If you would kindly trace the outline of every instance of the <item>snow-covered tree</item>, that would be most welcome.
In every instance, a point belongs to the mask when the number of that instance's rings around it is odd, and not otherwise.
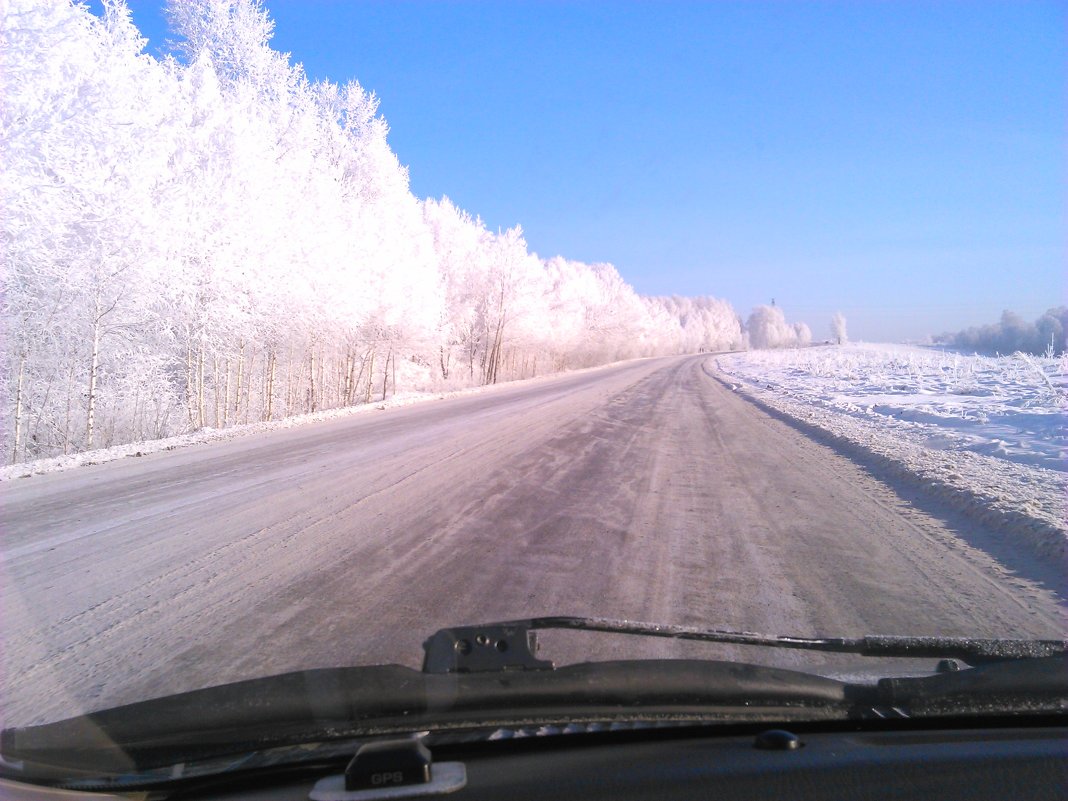
[[[649,299],[677,321],[676,339],[672,352],[681,353],[741,349],[745,342],[741,320],[731,305],[723,300],[710,297],[689,298],[675,296]]]
[[[742,347],[746,334],[729,303],[711,298],[641,298],[612,265],[540,258],[530,251],[519,227],[496,233],[446,199],[419,201],[410,192],[407,172],[391,149],[376,98],[356,83],[309,82],[300,66],[269,47],[274,25],[260,0],[168,0],[176,54],[159,59],[148,56],[123,0],[105,0],[100,17],[72,0],[10,0],[0,7],[0,65],[5,91],[0,108],[0,240],[3,244],[0,307],[4,334],[0,362],[0,445],[12,461],[367,402],[403,388],[490,383],[626,358]],[[791,342],[805,341],[805,329],[786,327]]]
[[[1049,351],[1055,354],[1064,353],[1068,347],[1068,307],[1049,308],[1033,323],[1028,323],[1020,315],[1007,310],[1003,312],[999,322],[970,328],[954,333],[943,334],[935,340],[954,347],[978,352],[1007,354],[1019,351],[1035,354],[1042,354]]]
[[[811,334],[807,325],[801,324],[794,326],[788,324],[780,306],[761,305],[754,308],[746,323],[746,329],[750,347],[756,349],[794,347],[810,344]]]
[[[845,316],[840,312],[835,312],[831,320],[830,326],[832,337],[832,341],[837,344],[843,344],[848,341],[847,337],[846,320]]]

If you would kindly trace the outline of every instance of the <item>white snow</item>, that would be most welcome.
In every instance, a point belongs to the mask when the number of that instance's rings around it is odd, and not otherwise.
[[[987,357],[916,346],[860,343],[779,351],[758,351],[718,356],[715,361],[728,382],[765,405],[801,423],[816,427],[833,441],[893,469],[894,474],[939,495],[960,510],[1023,539],[1043,553],[1064,552],[1068,533],[1065,503],[1068,492],[1068,423],[1064,414],[1068,392],[1068,359],[1024,355]]]

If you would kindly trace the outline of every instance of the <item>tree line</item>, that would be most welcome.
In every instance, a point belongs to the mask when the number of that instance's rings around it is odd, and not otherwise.
[[[409,190],[407,173],[390,148],[376,98],[357,83],[314,82],[269,45],[273,24],[259,0],[175,0],[167,7],[174,40],[169,56],[150,57],[123,1],[108,0],[100,17],[69,0],[10,0],[4,7],[0,44],[5,91],[0,111],[3,348],[0,440],[9,460],[18,461],[364,403],[407,389],[439,389],[488,384],[628,358],[746,347],[751,332],[729,303],[714,298],[641,297],[612,266],[541,257],[529,250],[519,227],[496,233],[446,198],[419,200]],[[779,310],[753,312],[754,346],[805,344],[808,328],[786,325]]]
[[[1008,354],[1023,352],[1038,355],[1056,355],[1064,353],[1068,344],[1068,307],[1062,306],[1048,309],[1033,322],[1028,322],[1018,314],[1005,309],[998,322],[969,328],[956,332],[942,334],[934,339],[937,343],[964,350],[990,354]]]

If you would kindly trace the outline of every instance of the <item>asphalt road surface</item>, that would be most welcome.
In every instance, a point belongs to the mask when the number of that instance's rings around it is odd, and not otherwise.
[[[392,662],[419,667],[424,638],[441,626],[550,614],[578,614],[796,635],[853,636],[878,633],[1063,637],[1065,616],[1063,575],[901,489],[757,409],[714,379],[712,356],[641,361],[431,402],[1,484],[0,596],[3,629],[2,724],[23,725],[214,684],[304,668]],[[568,632],[544,635],[541,656],[563,662],[625,657],[692,656],[747,659],[786,666],[820,665],[828,656]]]

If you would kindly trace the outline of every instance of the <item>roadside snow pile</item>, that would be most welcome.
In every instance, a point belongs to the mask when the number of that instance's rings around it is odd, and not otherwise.
[[[913,346],[853,344],[782,351],[755,351],[716,357],[719,370],[754,399],[881,463],[898,476],[932,491],[966,514],[1025,538],[1043,554],[1065,553],[1068,542],[1068,460],[1068,422],[1064,413],[1068,396],[1068,359],[1025,356],[982,357]]]
[[[294,416],[275,421],[251,423],[219,429],[208,427],[192,432],[156,440],[136,442],[72,454],[29,461],[0,467],[0,481],[62,471],[67,469],[104,463],[127,457],[139,457],[189,446],[234,439],[252,434],[291,428],[302,425],[345,417],[370,411],[403,406],[465,393],[469,390],[452,393],[403,393],[382,401]]]

